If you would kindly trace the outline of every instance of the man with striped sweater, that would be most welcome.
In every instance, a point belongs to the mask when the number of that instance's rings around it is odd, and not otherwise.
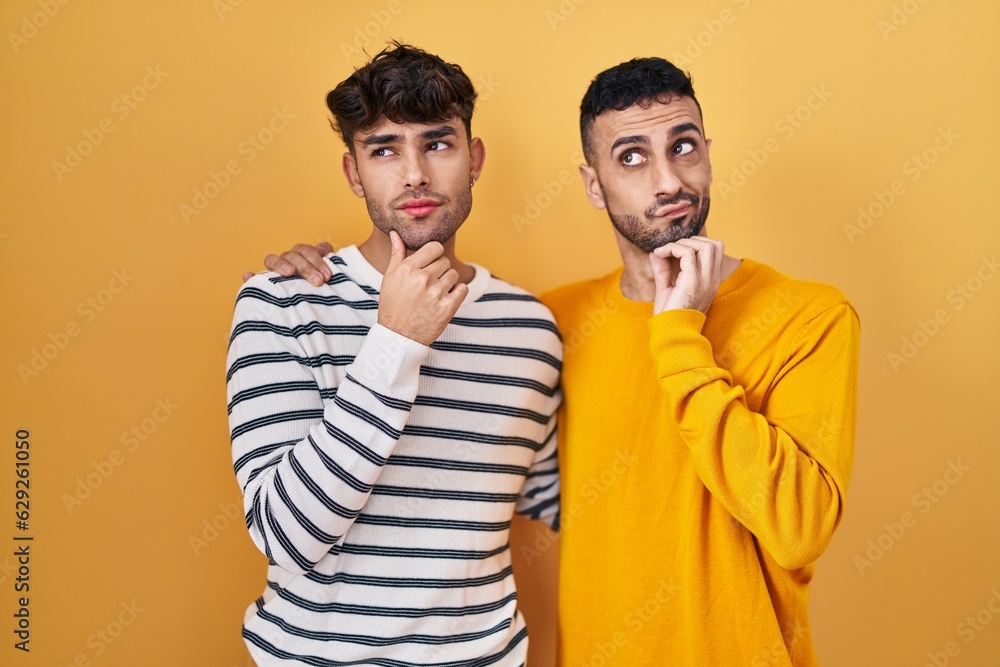
[[[551,312],[527,292],[494,277],[483,267],[458,260],[454,235],[471,211],[472,189],[485,161],[482,141],[470,135],[476,92],[463,70],[421,50],[396,43],[332,90],[326,100],[348,149],[342,160],[351,191],[364,198],[374,227],[368,240],[324,257],[325,279],[311,282],[266,271],[249,279],[238,294],[227,362],[228,395],[234,469],[242,490],[248,533],[269,562],[265,593],[247,610],[242,635],[259,665],[523,665],[527,650],[525,623],[518,611],[507,536],[514,511],[558,525],[559,492],[555,428],[562,346]]]

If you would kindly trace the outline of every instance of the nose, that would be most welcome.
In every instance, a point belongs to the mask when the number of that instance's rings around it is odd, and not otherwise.
[[[659,160],[652,171],[654,181],[653,185],[655,191],[654,195],[658,198],[669,198],[674,196],[680,191],[682,184],[669,160]]]
[[[403,162],[404,166],[403,180],[405,188],[421,188],[429,185],[429,177],[424,154],[420,151],[410,153]]]

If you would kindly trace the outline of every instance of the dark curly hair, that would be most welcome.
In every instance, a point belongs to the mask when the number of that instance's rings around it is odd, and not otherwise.
[[[462,120],[471,140],[471,122],[477,94],[469,78],[458,65],[447,63],[439,57],[413,46],[394,41],[327,94],[326,102],[333,116],[331,126],[339,132],[350,151],[354,152],[354,134],[375,126],[383,116],[396,123],[429,123],[442,122],[457,117]]]
[[[588,162],[592,162],[592,153],[589,144],[589,134],[596,117],[610,110],[621,111],[637,104],[645,107],[654,102],[666,102],[673,97],[690,97],[695,103],[701,116],[701,107],[696,98],[690,76],[665,59],[651,57],[634,59],[603,71],[594,78],[584,96],[580,106],[580,127],[582,146]]]

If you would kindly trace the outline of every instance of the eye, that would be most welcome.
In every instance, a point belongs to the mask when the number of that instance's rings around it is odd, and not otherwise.
[[[647,158],[637,151],[627,151],[620,156],[619,160],[623,165],[628,167],[637,166],[645,162]]]
[[[689,140],[684,140],[677,143],[674,147],[673,151],[675,155],[687,155],[695,150],[695,145],[693,141]]]
[[[431,151],[439,151],[444,150],[451,146],[447,142],[441,141],[434,141],[428,144],[427,149]]]
[[[378,147],[373,150],[371,154],[372,157],[386,157],[395,153],[391,148],[385,147]]]

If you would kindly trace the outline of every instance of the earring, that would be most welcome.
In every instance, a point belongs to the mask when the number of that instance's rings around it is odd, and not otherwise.
[[[474,186],[476,181],[475,180],[474,178],[470,178],[470,188]]]

